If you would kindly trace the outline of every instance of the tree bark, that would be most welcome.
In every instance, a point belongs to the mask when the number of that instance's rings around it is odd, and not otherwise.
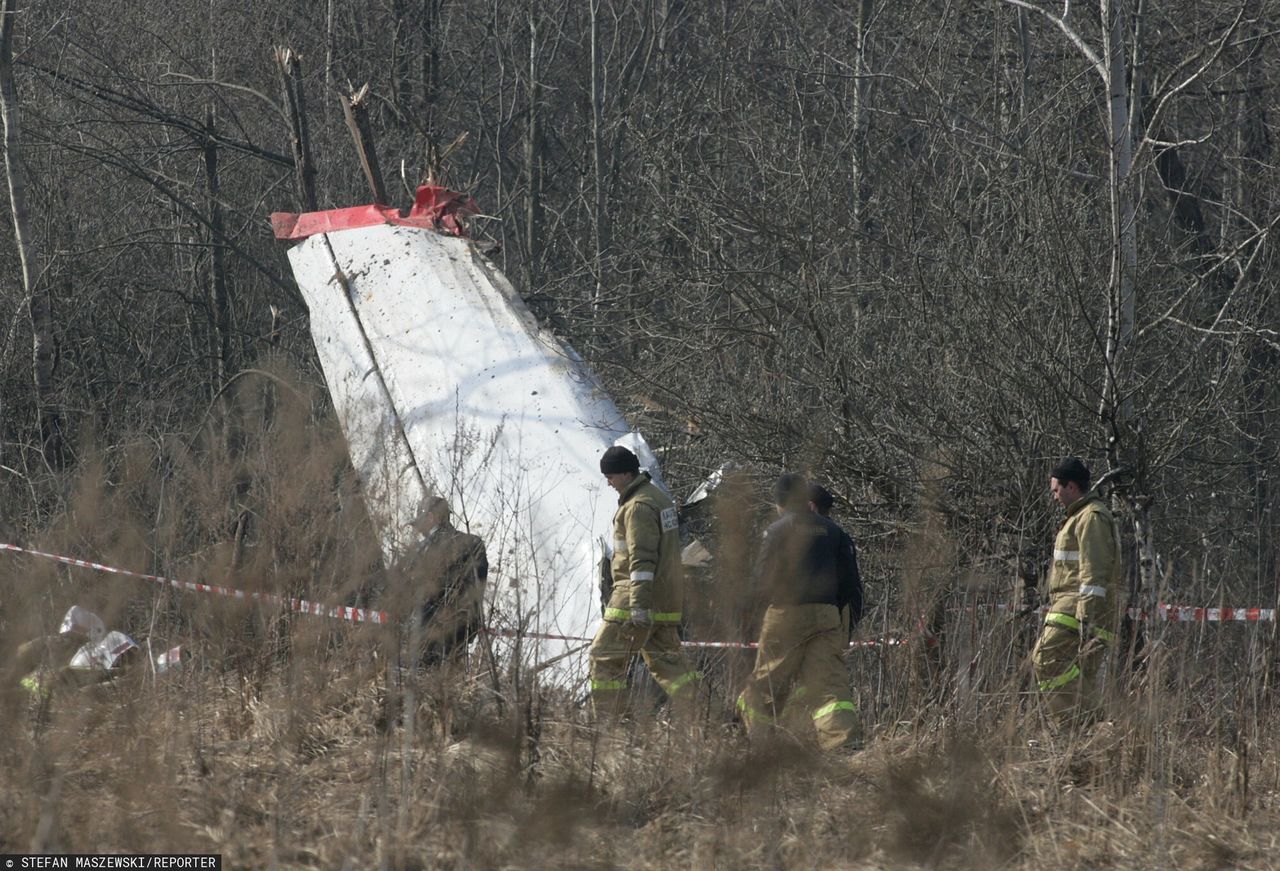
[[[216,141],[214,109],[206,109],[206,126],[208,133],[203,150],[209,213],[209,249],[210,253],[209,296],[212,346],[211,350],[213,387],[215,394],[225,384],[228,373],[232,367],[231,326],[231,307],[226,276],[223,240],[225,233],[219,186],[218,151]]]
[[[411,29],[406,18],[405,0],[392,0],[391,5],[392,24],[391,45],[391,103],[395,110],[397,124],[402,127],[412,109],[412,86],[410,72],[413,51],[410,42]]]
[[[368,92],[367,84],[348,97],[344,96],[341,99],[348,127],[353,137],[359,159],[372,193],[375,203],[386,206],[389,202],[377,154],[375,142],[365,103]]]
[[[592,300],[593,332],[598,330],[605,293],[605,273],[610,247],[606,194],[607,168],[605,164],[603,70],[600,24],[600,10],[601,0],[589,0],[590,24],[591,98],[592,120],[592,153],[594,176],[594,210],[595,286]]]
[[[440,47],[439,16],[441,0],[423,0],[422,26],[421,67],[424,115],[428,142],[435,142],[439,135],[436,116],[440,87]]]
[[[291,141],[297,188],[301,207],[308,212],[318,209],[315,184],[316,170],[312,158],[300,59],[293,50],[281,47],[276,49],[275,55],[280,72],[285,106],[291,126]]]

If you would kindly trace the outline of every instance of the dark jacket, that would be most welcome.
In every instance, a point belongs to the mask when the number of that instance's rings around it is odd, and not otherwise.
[[[476,536],[461,532],[445,521],[407,551],[397,563],[396,570],[415,598],[422,602],[421,615],[424,624],[443,609],[456,609],[467,612],[468,622],[479,620],[488,568],[486,551],[482,540]]]
[[[849,607],[852,621],[856,623],[863,613],[862,587],[857,564],[856,549],[850,536],[830,519],[807,511],[788,511],[766,529],[756,566],[756,584],[767,602],[775,605],[830,604],[838,608]]]

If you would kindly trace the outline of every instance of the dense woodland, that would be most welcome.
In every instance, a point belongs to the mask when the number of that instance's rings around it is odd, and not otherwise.
[[[427,176],[474,195],[484,213],[471,226],[532,307],[595,367],[621,406],[664,452],[668,478],[684,490],[727,459],[764,474],[799,467],[829,482],[865,548],[893,557],[928,515],[953,543],[954,569],[1009,580],[1040,571],[1054,520],[1044,493],[1048,466],[1066,452],[1082,455],[1100,472],[1123,466],[1116,492],[1148,557],[1142,597],[1267,605],[1275,598],[1280,320],[1272,231],[1280,214],[1275,3],[1265,0],[1188,4],[1180,0],[917,2],[746,0],[596,0],[475,4],[433,0],[153,3],[7,0],[2,60],[7,170],[0,354],[0,482],[5,523],[29,533],[66,509],[72,480],[88,457],[139,441],[157,445],[156,475],[173,438],[187,445],[252,369],[320,383],[303,305],[267,215],[370,201],[341,101],[360,89],[391,203],[404,205]],[[255,486],[241,475],[207,536],[231,537]],[[319,404],[309,419],[332,427]]]

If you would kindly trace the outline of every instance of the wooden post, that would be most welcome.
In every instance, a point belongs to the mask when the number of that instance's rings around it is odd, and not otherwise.
[[[365,103],[369,90],[367,83],[349,97],[343,96],[341,99],[347,124],[352,134],[361,164],[371,189],[375,203],[382,205],[389,205],[388,199],[377,156],[375,143],[368,117],[367,107]]]

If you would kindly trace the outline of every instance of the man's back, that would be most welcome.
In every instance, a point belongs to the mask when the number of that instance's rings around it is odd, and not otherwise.
[[[788,511],[766,529],[757,565],[758,587],[770,604],[829,604],[840,607],[851,602],[856,584],[856,563],[850,537],[829,519],[809,512]],[[860,590],[857,597],[860,610]]]

